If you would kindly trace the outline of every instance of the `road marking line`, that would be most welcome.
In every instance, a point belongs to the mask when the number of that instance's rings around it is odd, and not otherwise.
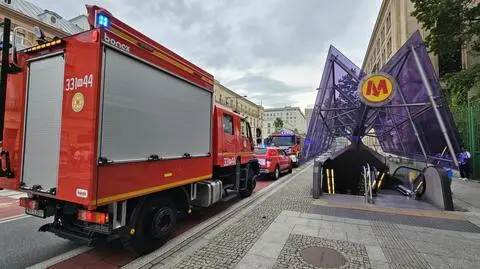
[[[14,203],[9,202],[11,203],[0,203],[0,208],[3,208],[8,207]]]
[[[75,249],[69,251],[62,254],[49,259],[34,265],[26,268],[28,269],[34,269],[47,268],[54,265],[77,256],[90,250],[94,248],[92,247],[82,246]]]
[[[1,219],[0,220],[0,224],[1,224],[17,220],[25,218],[30,217],[29,215],[21,214],[19,215],[8,217]]]
[[[4,196],[17,195],[21,193],[22,192],[13,191],[3,190],[0,192],[0,196]]]
[[[28,194],[26,193],[20,193],[20,194],[9,196],[7,196],[14,199],[18,199],[17,200],[21,198],[28,197]]]

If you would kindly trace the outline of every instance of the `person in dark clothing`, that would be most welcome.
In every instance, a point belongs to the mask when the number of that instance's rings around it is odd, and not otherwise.
[[[466,149],[462,147],[461,152],[459,155],[459,167],[460,171],[461,179],[465,181],[466,180],[470,179],[470,171],[471,155]]]

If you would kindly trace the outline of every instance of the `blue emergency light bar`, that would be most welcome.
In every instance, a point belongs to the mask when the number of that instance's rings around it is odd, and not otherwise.
[[[282,135],[292,135],[295,133],[293,131],[287,130],[283,130],[279,133]]]
[[[110,24],[110,19],[105,15],[101,13],[100,12],[97,16],[97,25],[102,27],[105,28],[109,28]]]

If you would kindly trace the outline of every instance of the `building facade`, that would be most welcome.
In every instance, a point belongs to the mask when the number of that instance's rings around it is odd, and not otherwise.
[[[307,106],[305,109],[306,126],[306,130],[308,130],[308,129],[312,115],[313,111],[313,106]]]
[[[304,134],[306,133],[306,121],[305,116],[299,107],[286,106],[282,108],[277,108],[265,109],[265,124],[263,130],[263,135],[267,136],[275,132],[274,122],[279,117],[283,122],[283,128],[288,129],[294,130],[296,129],[299,133]]]
[[[380,70],[404,43],[418,30],[424,38],[428,34],[421,26],[415,17],[410,14],[414,11],[414,4],[409,0],[383,0],[370,40],[364,60],[361,68],[368,74]],[[461,61],[464,68],[467,68],[480,60],[467,49],[462,49]],[[438,56],[431,53],[429,55],[437,76],[441,72],[439,64]]]
[[[25,0],[14,0],[9,4],[3,1],[0,2],[0,19],[2,22],[5,17],[10,18],[12,25],[11,24],[12,33],[11,35],[13,44],[13,33],[15,29],[15,42],[18,50],[20,50],[37,44],[36,40],[37,38],[33,32],[33,27],[37,26],[42,30],[47,40],[49,40],[55,37],[61,38],[66,36],[84,31],[84,30],[71,21],[63,19],[62,17],[55,12],[43,9]],[[77,22],[85,25],[86,21],[86,16],[77,16]],[[0,35],[3,36],[3,30],[0,26]]]
[[[264,110],[263,106],[257,104],[251,101],[245,96],[240,95],[229,89],[216,80],[215,79],[214,87],[214,91],[215,101],[232,109],[233,110],[238,112],[241,116],[246,117],[247,121],[250,123],[254,139],[256,139],[256,130],[258,127],[261,131],[264,126]],[[262,136],[261,138],[265,137],[262,131]]]

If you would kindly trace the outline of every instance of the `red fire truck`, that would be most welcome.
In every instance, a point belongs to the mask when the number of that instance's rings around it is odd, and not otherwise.
[[[206,207],[234,196],[250,196],[255,186],[260,167],[253,154],[253,140],[249,123],[232,110],[213,103],[213,76],[122,22],[100,7],[86,6],[91,30],[60,39],[55,39],[9,55],[8,37],[3,45],[2,72],[3,92],[0,96],[0,105],[3,121],[0,187],[28,193],[28,197],[19,201],[27,214],[43,218],[54,217],[52,223],[43,226],[38,230],[51,232],[64,238],[92,245],[99,241],[120,238],[128,248],[140,253],[148,252],[159,246],[169,238],[179,218],[191,212],[192,207]],[[4,25],[9,35],[10,22],[7,18]]]
[[[281,149],[286,151],[289,155],[295,167],[299,166],[302,148],[304,137],[301,135],[291,130],[280,130],[282,131],[271,134],[265,141],[265,144],[269,146],[275,146]]]

